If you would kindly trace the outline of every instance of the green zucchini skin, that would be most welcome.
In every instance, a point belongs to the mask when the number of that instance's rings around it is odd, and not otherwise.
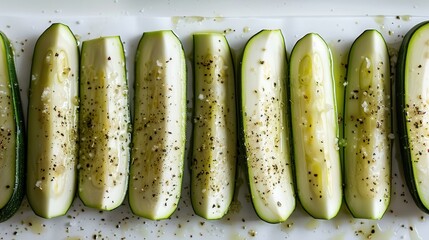
[[[79,197],[86,206],[102,210],[112,210],[121,205],[127,192],[131,134],[130,114],[124,50],[120,36],[110,36],[84,41],[82,45],[80,74],[81,78],[80,85],[81,100],[80,104],[79,129],[79,166],[78,189]]]
[[[344,148],[344,171],[345,182],[344,194],[347,205],[354,218],[381,219],[387,209],[390,202],[391,176],[391,141],[389,137],[391,133],[391,104],[390,61],[387,47],[382,35],[377,30],[365,30],[355,41],[350,49],[347,76],[347,84],[345,88],[344,109],[344,138],[347,144]]]
[[[193,160],[191,166],[191,196],[193,208],[196,214],[206,219],[220,219],[226,214],[233,198],[234,192],[237,155],[235,81],[233,60],[228,43],[224,35],[219,33],[197,33],[193,35],[194,51],[194,84],[193,151]]]
[[[248,179],[253,206],[258,216],[263,220],[270,223],[284,222],[292,213],[295,208],[295,200],[291,161],[290,131],[288,122],[287,83],[288,72],[286,50],[283,36],[280,30],[262,30],[249,39],[244,49],[240,74],[241,78],[239,87],[240,95],[239,103],[240,109],[240,122],[242,145],[246,159]]]
[[[1,178],[5,176],[9,171],[11,175],[10,182],[7,183],[2,181],[2,183],[11,184],[4,186],[0,185],[0,194],[2,197],[6,195],[5,188],[9,193],[5,203],[0,205],[0,222],[3,222],[13,216],[19,208],[23,199],[25,192],[25,141],[24,137],[25,133],[24,126],[24,120],[20,97],[20,93],[18,81],[16,75],[13,52],[12,47],[7,37],[4,33],[0,32],[0,57],[1,59],[0,64],[3,64],[1,75],[5,76],[5,82],[1,82],[1,88],[8,88],[7,99],[8,97],[7,105],[9,109],[7,113],[12,116],[12,129],[10,129],[13,134],[13,141],[7,142],[9,144],[6,145],[7,136],[2,131],[0,135],[2,144],[5,148],[1,151],[0,170]],[[9,151],[15,156],[9,159],[4,159],[5,151]],[[5,161],[10,161],[9,169],[4,165]],[[0,99],[4,99],[2,95]],[[3,105],[1,108],[3,113]]]
[[[27,197],[30,205],[36,214],[44,218],[51,218],[63,215],[68,211],[75,197],[76,185],[77,146],[78,134],[77,128],[78,122],[79,94],[78,84],[79,68],[79,52],[77,42],[74,35],[68,26],[59,23],[55,23],[45,30],[36,42],[32,61],[28,111],[27,178]]]
[[[429,160],[428,143],[427,139],[429,122],[427,118],[429,108],[426,102],[428,98],[426,94],[429,89],[425,73],[429,68],[429,64],[427,61],[427,40],[429,37],[429,21],[425,21],[417,25],[408,31],[404,38],[399,51],[396,69],[396,102],[398,129],[401,156],[407,185],[416,205],[424,212],[429,213],[429,177],[427,173],[429,170]]]
[[[185,153],[186,134],[186,63],[184,51],[180,40],[172,31],[164,30],[163,31],[145,32],[140,40],[136,55],[135,78],[134,117],[132,153],[132,160],[130,169],[129,202],[132,212],[137,215],[154,220],[168,219],[177,208],[181,194]]]
[[[318,34],[310,33],[299,40],[293,48],[290,59],[290,96],[294,159],[297,193],[302,206],[312,217],[322,219],[330,219],[336,216],[342,204],[342,183],[340,157],[338,143],[339,134],[334,81],[332,70],[332,59],[330,49],[322,38]]]

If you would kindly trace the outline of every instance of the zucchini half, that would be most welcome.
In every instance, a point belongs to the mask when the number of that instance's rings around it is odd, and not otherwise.
[[[181,42],[172,31],[164,31],[148,32],[144,33],[139,43],[136,55],[135,78],[134,117],[132,159],[130,170],[129,199],[130,207],[134,214],[153,220],[165,219],[171,216],[178,206],[181,193],[186,140],[186,61]]]
[[[224,35],[219,33],[198,33],[193,35],[194,51],[194,111],[193,134],[193,158],[191,169],[191,196],[193,208],[197,215],[207,219],[220,219],[226,214],[233,198],[234,193],[237,153],[236,107],[234,69],[233,61],[228,43]]]
[[[0,222],[6,221],[17,211],[21,204],[25,191],[25,154],[24,131],[24,120],[20,97],[20,92],[15,69],[12,47],[6,35],[0,32],[0,124],[0,179]]]
[[[80,90],[81,96],[79,129],[80,133],[79,150],[79,174],[78,187],[79,197],[86,206],[102,210],[111,210],[117,207],[123,202],[127,189],[130,152],[130,115],[128,95],[128,85],[126,75],[124,51],[120,36],[102,37],[82,42],[81,63],[80,75],[81,73]]]
[[[281,30],[263,30],[251,38],[247,43],[244,50],[241,69],[241,103],[241,122],[243,130],[243,139],[248,171],[248,178],[253,205],[257,214],[262,220],[272,223],[285,221],[295,209],[295,202],[291,161],[290,133],[288,119],[287,86],[287,65],[286,48]]]
[[[39,38],[36,43],[33,56],[29,96],[28,117],[27,196],[29,203],[36,214],[44,218],[49,218],[64,215],[70,207],[75,196],[76,184],[76,167],[77,163],[78,115],[79,100],[78,96],[79,54],[77,42],[71,30],[65,25],[57,23],[50,26]]]
[[[390,201],[391,157],[391,143],[389,137],[391,130],[391,106],[390,61],[387,47],[382,35],[377,30],[367,30],[356,39],[350,50],[348,63],[347,80],[348,84],[345,89],[344,110],[344,138],[347,143],[344,149],[344,175],[345,183],[344,194],[347,205],[353,217],[371,219],[381,219],[387,209]]]
[[[339,132],[337,117],[335,90],[335,82],[333,77],[331,52],[324,40],[317,34],[311,33],[306,35],[297,42],[292,51],[290,61],[290,97],[295,169],[297,190],[298,197],[304,209],[315,218],[330,219],[336,216],[341,206],[342,200],[342,189],[340,157],[338,144]]]
[[[402,158],[406,181],[411,194],[418,207],[424,212],[429,213],[429,102],[429,81],[428,77],[429,65],[429,21],[418,24],[412,28],[405,36],[399,51],[397,64],[396,75],[397,108],[398,113],[397,118],[399,134],[401,156]]]

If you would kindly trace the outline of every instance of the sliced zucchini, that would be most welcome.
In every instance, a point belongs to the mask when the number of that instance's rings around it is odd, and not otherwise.
[[[286,50],[283,36],[280,30],[263,30],[251,38],[246,45],[244,50],[241,69],[241,122],[243,130],[243,138],[248,170],[248,178],[253,205],[258,215],[262,220],[272,223],[285,221],[295,209],[295,202],[291,164],[290,130],[288,121],[287,84],[287,63]]]
[[[25,159],[24,130],[24,121],[20,97],[20,92],[15,69],[12,47],[6,35],[0,32],[0,77],[0,110],[0,194],[0,222],[6,221],[17,211],[21,204],[25,191],[24,182],[25,184],[25,169],[24,171]]]
[[[335,89],[332,68],[332,59],[330,50],[322,38],[318,34],[310,33],[299,40],[292,50],[290,62],[290,87],[291,117],[294,152],[297,192],[300,201],[304,209],[314,218],[331,219],[338,213],[342,202],[342,188],[340,158],[338,145],[339,129],[337,119]]]
[[[79,174],[78,187],[79,197],[86,206],[102,210],[111,210],[117,207],[123,202],[127,189],[130,152],[130,115],[128,95],[128,85],[126,75],[124,51],[120,37],[115,36],[111,37],[102,37],[82,42],[80,94],[81,92],[81,103],[79,127],[80,136],[79,149]]]
[[[35,46],[31,71],[31,76],[29,96],[28,117],[27,196],[29,203],[36,214],[45,218],[50,218],[63,215],[67,212],[75,196],[76,184],[78,108],[79,104],[78,92],[79,60],[79,54],[77,42],[71,30],[65,25],[56,23],[50,26],[39,38]]]
[[[407,185],[416,204],[424,212],[429,213],[429,103],[429,83],[428,79],[429,65],[429,21],[420,23],[411,29],[405,36],[399,51],[397,66],[397,78],[396,82],[397,98],[397,108],[398,114],[397,118],[400,141],[400,148]]]
[[[391,130],[391,102],[390,64],[387,46],[381,34],[375,30],[367,30],[358,37],[353,44],[349,54],[347,78],[348,83],[345,89],[344,112],[344,138],[347,143],[344,149],[345,199],[348,207],[354,217],[370,219],[381,219],[390,203],[391,153],[391,145],[389,137]]]
[[[193,209],[197,215],[207,219],[220,219],[226,214],[231,203],[234,194],[237,151],[236,109],[234,67],[229,45],[224,35],[217,33],[199,33],[193,35],[194,51],[194,109],[193,142],[193,158],[191,169],[191,196]]]
[[[167,31],[145,32],[140,40],[136,56],[135,78],[134,119],[132,157],[130,172],[129,199],[130,207],[134,214],[150,219],[156,220],[168,218],[177,208],[181,193],[186,139],[186,62],[184,52],[180,41],[174,33]]]

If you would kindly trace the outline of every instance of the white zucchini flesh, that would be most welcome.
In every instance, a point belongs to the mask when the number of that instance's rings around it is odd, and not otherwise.
[[[194,111],[193,134],[193,159],[191,169],[191,196],[193,208],[198,216],[208,219],[219,219],[226,214],[233,198],[234,193],[237,153],[236,106],[235,91],[234,66],[228,42],[223,34],[215,33],[199,33],[193,35],[194,49]]]
[[[16,164],[17,159],[16,158],[16,125],[14,115],[14,109],[12,95],[12,88],[10,78],[14,76],[9,76],[9,63],[7,57],[6,45],[2,36],[0,39],[0,104],[0,169],[0,210],[7,205],[15,190]]]
[[[429,182],[428,178],[429,168],[429,113],[428,115],[429,107],[429,60],[428,56],[429,52],[429,46],[428,42],[429,36],[429,26],[428,22],[422,22],[407,33],[406,45],[401,46],[402,54],[404,58],[399,67],[402,72],[398,80],[403,82],[403,88],[401,92],[403,100],[403,108],[398,107],[405,116],[399,128],[404,128],[403,132],[406,135],[402,145],[404,148],[403,159],[407,161],[405,170],[409,179],[406,179],[412,194],[417,205],[425,212],[429,212]]]
[[[295,209],[295,202],[291,164],[291,154],[289,134],[287,94],[286,84],[287,76],[287,63],[285,43],[280,30],[263,30],[251,38],[246,45],[243,56],[241,70],[241,113],[245,151],[247,160],[248,174],[252,202],[259,217],[268,222],[281,222],[286,220]]]
[[[291,105],[295,170],[296,176],[297,194],[304,209],[314,218],[331,219],[338,213],[342,202],[342,188],[340,158],[338,143],[338,136],[339,132],[337,119],[334,84],[332,69],[332,59],[330,51],[323,39],[318,34],[308,34],[297,42],[292,51],[290,62],[290,77]]]
[[[115,36],[110,37],[102,37],[83,42],[81,56],[81,72],[80,91],[81,97],[79,129],[79,173],[78,190],[80,199],[87,206],[103,210],[111,210],[119,206],[124,200],[128,184],[128,172],[130,153],[130,115],[128,95],[128,85],[126,76],[124,51],[120,37]]]
[[[79,54],[76,40],[73,34],[67,26],[60,24],[54,24],[41,35],[36,43],[31,71],[28,116],[27,188],[27,198],[34,212],[41,217],[48,218],[64,215],[69,208],[75,196],[76,184],[78,110],[79,102],[78,94]]]
[[[386,211],[390,201],[391,155],[391,145],[389,136],[391,132],[390,75],[390,65],[387,47],[381,34],[375,30],[368,30],[358,37],[352,46],[349,56],[346,91],[345,96],[344,135],[347,143],[344,149],[345,199],[348,207],[354,217],[373,219],[380,219]]]
[[[177,208],[181,193],[186,139],[186,62],[184,52],[180,41],[172,31],[157,31],[144,33],[140,41],[136,55],[135,80],[134,118],[133,137],[132,160],[130,171],[129,202],[134,214],[155,220],[168,218]]]

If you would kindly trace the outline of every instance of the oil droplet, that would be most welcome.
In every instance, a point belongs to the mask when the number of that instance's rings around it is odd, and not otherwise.
[[[171,17],[171,22],[175,29],[179,29],[181,25],[182,26],[188,24],[201,23],[206,20],[206,18],[201,16],[173,16],[175,17]]]
[[[383,231],[383,230],[380,229],[378,225],[377,226],[376,231],[372,234],[371,235],[371,239],[394,239],[395,233],[392,229],[388,229]]]
[[[75,37],[78,44],[79,45],[80,45],[82,37],[80,37],[82,36],[78,34],[74,34]]]
[[[305,224],[305,228],[309,230],[315,230],[319,227],[320,223],[320,221],[316,219],[312,219]]]
[[[248,233],[251,237],[255,237],[257,234],[258,233],[254,230],[249,230]]]
[[[346,239],[346,234],[344,233],[340,233],[342,234],[339,234],[335,236],[332,238],[330,239],[335,240],[346,240],[347,238]]]
[[[177,226],[177,228],[175,232],[175,235],[180,238],[185,238],[185,234],[187,233],[185,233],[186,227],[185,229],[184,224],[180,223]]]
[[[233,233],[232,233],[230,238],[228,239],[235,240],[245,240],[246,238],[238,233],[239,232],[235,232]]]
[[[410,15],[402,15],[401,18],[401,20],[406,21],[410,21],[411,17]]]
[[[206,18],[201,16],[186,16],[182,17],[175,17],[177,22],[194,23],[199,23],[203,22]]]
[[[375,16],[374,19],[374,21],[378,24],[380,29],[384,29],[385,27],[385,17],[383,16]]]
[[[287,221],[281,224],[281,229],[283,232],[290,233],[292,230],[293,232],[294,226],[293,228],[294,223],[291,221]]]
[[[217,16],[213,18],[213,21],[216,22],[221,22],[225,20],[225,18],[221,16]]]
[[[376,23],[380,25],[384,25],[385,17],[381,15],[377,15],[379,16],[375,16],[374,19]]]
[[[43,220],[41,218],[37,217],[29,217],[25,222],[30,230],[34,233],[39,235],[43,233],[44,229],[44,227]]]
[[[72,98],[72,104],[75,106],[79,106],[79,97],[75,96],[76,97]]]
[[[243,33],[247,33],[250,32],[250,27],[246,26],[243,28]]]
[[[175,17],[171,17],[171,21],[173,26],[174,26],[175,29],[178,29],[178,24],[181,17],[173,16]]]

